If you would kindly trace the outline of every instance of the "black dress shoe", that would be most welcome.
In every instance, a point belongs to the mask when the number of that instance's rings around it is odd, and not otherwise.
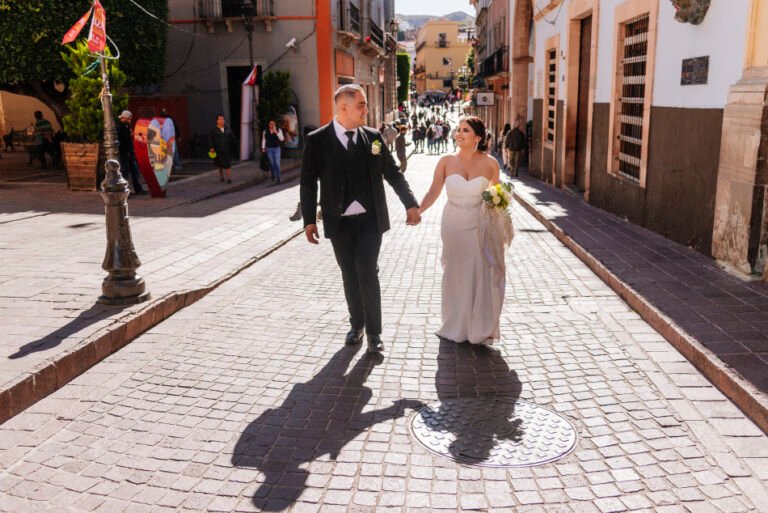
[[[354,345],[362,343],[363,337],[363,329],[358,330],[354,329],[347,333],[345,340],[345,345]]]
[[[368,338],[368,342],[367,353],[381,353],[384,349],[384,345],[379,335],[368,335],[367,340]]]

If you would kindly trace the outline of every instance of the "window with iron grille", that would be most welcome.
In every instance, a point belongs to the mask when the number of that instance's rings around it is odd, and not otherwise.
[[[554,144],[555,138],[556,104],[557,98],[556,92],[557,78],[557,50],[554,48],[547,51],[547,74],[546,97],[546,142]]]
[[[619,72],[620,102],[617,111],[619,132],[617,137],[618,143],[618,173],[624,177],[636,182],[640,182],[643,143],[643,131],[647,67],[649,15],[645,14],[623,22],[623,36],[620,51],[623,56]]]

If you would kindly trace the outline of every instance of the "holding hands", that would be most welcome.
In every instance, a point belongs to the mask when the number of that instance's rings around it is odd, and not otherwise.
[[[421,221],[421,215],[419,207],[412,207],[407,210],[407,215],[406,224],[410,226],[414,226],[418,225]]]

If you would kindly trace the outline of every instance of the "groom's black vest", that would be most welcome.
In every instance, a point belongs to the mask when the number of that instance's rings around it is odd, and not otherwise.
[[[366,161],[367,157],[366,153],[367,149],[363,143],[360,133],[357,134],[357,143],[352,145],[351,149],[342,149],[341,152],[342,157],[341,162],[343,168],[345,188],[342,212],[346,211],[347,207],[355,200],[359,202],[365,209],[367,213],[375,214],[369,167]]]

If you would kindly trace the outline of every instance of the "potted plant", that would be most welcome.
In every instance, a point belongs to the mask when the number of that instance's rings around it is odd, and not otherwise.
[[[68,112],[63,118],[63,126],[69,142],[62,144],[62,151],[70,190],[96,190],[99,176],[102,171],[99,164],[104,162],[103,151],[99,151],[103,140],[103,115],[100,96],[102,86],[100,66],[96,60],[97,56],[89,52],[86,41],[81,39],[74,45],[67,47],[61,56],[75,76],[69,83],[70,98],[65,102]],[[119,70],[116,60],[108,59],[107,65],[113,96],[113,111],[120,112],[127,107],[128,97],[120,91],[126,80],[125,74]],[[104,50],[109,55],[109,49]]]

